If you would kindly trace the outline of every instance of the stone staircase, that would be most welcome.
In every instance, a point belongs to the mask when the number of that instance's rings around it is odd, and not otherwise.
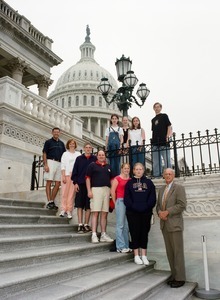
[[[110,245],[105,243],[95,244],[90,244],[90,234],[77,234],[75,226],[71,225],[67,219],[56,216],[56,212],[45,209],[44,202],[0,198],[0,299],[21,300],[45,299],[49,300],[74,299],[127,299],[156,299],[161,300],[166,299],[173,300],[190,299],[197,284],[188,282],[182,287],[178,289],[171,289],[166,283],[170,275],[169,271],[159,271],[154,269],[155,262],[151,261],[148,267],[133,264],[133,255],[109,252]]]

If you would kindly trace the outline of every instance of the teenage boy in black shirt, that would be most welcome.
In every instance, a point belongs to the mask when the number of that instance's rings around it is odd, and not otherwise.
[[[171,168],[170,151],[170,149],[169,140],[172,135],[172,125],[167,114],[163,113],[161,113],[162,108],[162,104],[158,102],[156,102],[153,106],[154,112],[155,110],[156,115],[152,120],[152,137],[151,141],[152,147],[153,171],[153,175],[154,177],[158,177],[162,176],[162,159],[163,157],[164,164],[164,168]]]

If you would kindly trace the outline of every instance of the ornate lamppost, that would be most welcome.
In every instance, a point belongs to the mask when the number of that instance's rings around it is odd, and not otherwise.
[[[123,116],[128,116],[128,109],[132,106],[132,102],[136,104],[140,107],[144,105],[145,101],[148,96],[150,92],[145,83],[141,83],[138,88],[136,95],[140,98],[140,100],[136,99],[132,94],[134,88],[138,81],[138,80],[134,73],[131,69],[132,62],[129,57],[127,59],[124,55],[119,59],[117,59],[115,63],[117,72],[118,80],[122,85],[113,96],[112,99],[108,100],[108,95],[112,88],[107,78],[102,78],[100,83],[98,87],[97,87],[99,91],[102,95],[107,103],[110,104],[114,102],[118,105],[119,110],[123,112]]]

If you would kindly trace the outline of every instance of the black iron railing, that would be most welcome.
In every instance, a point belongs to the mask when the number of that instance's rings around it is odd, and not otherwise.
[[[181,135],[181,139],[177,139],[174,132],[172,139],[169,143],[169,147],[164,147],[165,151],[170,151],[172,169],[175,169],[175,176],[177,177],[201,175],[217,173],[220,173],[220,135],[217,129],[214,129],[214,133],[210,135],[209,130],[206,130],[205,135],[201,135],[200,131],[197,132],[197,136],[193,136],[193,134],[189,132],[189,137],[186,138],[184,134]],[[144,162],[146,169],[146,175],[153,178],[152,168],[153,170],[153,160],[152,158],[154,150],[151,144],[145,144],[142,146],[132,147],[117,149],[110,151],[106,151],[107,158],[120,158],[120,163],[129,162],[132,166],[133,159],[140,157],[140,153],[142,153],[144,157]],[[43,179],[43,162],[42,157],[38,157],[34,156],[32,167],[31,190],[37,189],[46,185]],[[162,161],[162,169],[165,167]]]

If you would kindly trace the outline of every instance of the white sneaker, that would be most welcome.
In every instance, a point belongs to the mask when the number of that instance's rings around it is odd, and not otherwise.
[[[91,240],[92,243],[99,243],[99,241],[97,235],[92,235]]]
[[[120,252],[123,253],[129,253],[130,251],[130,249],[128,248],[124,248],[123,250],[122,248]]]
[[[61,217],[65,217],[65,211],[63,210],[61,211],[59,216]]]
[[[141,258],[142,260],[144,265],[149,265],[150,263],[147,258],[147,256],[142,256]]]
[[[113,242],[113,239],[105,233],[101,235],[100,242]]]
[[[134,257],[134,262],[139,265],[143,265],[143,262],[139,255],[138,255]]]
[[[72,214],[69,212],[67,212],[67,217],[68,219],[72,219]]]

